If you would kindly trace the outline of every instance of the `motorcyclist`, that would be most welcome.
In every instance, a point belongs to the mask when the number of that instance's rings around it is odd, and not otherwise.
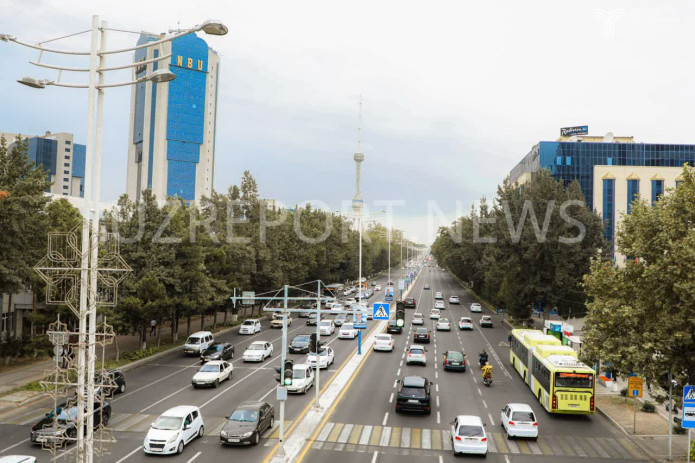
[[[479,354],[479,363],[481,366],[487,363],[488,359],[488,354],[485,349],[480,353]]]
[[[493,367],[487,361],[484,366],[482,368],[483,373],[482,374],[483,380],[487,379],[488,377],[491,381],[492,379],[492,373]]]

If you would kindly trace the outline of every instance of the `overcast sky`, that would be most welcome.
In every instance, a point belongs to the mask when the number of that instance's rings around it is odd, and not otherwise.
[[[589,124],[590,134],[634,135],[638,142],[695,143],[695,93],[695,4],[692,0],[560,1],[333,1],[204,1],[0,0],[0,30],[33,43],[88,29],[92,14],[99,14],[111,27],[156,32],[195,25],[210,17],[222,20],[230,29],[225,37],[204,37],[221,55],[215,187],[223,192],[249,169],[258,181],[261,196],[290,204],[320,200],[336,211],[353,195],[358,100],[363,99],[363,198],[373,211],[375,200],[397,200],[405,203],[395,209],[395,224],[420,241],[430,241],[442,219],[427,220],[428,203],[435,200],[447,223],[463,212],[483,195],[494,196],[497,185],[538,140],[555,140],[562,126]],[[27,65],[38,53],[16,45],[0,42],[2,107],[0,131],[40,135],[47,130],[74,132],[77,142],[86,142],[86,91],[57,88],[36,91],[14,82],[23,75],[55,79],[54,72]],[[106,91],[102,198],[115,199],[125,191],[130,88]],[[133,46],[136,35],[109,33],[109,48]],[[88,48],[88,35],[52,44],[56,47]],[[85,62],[46,55],[43,61],[85,66]],[[86,75],[63,75],[64,82],[83,82]],[[109,64],[132,60],[132,54],[110,59]],[[110,81],[126,80],[130,74],[115,74]]]

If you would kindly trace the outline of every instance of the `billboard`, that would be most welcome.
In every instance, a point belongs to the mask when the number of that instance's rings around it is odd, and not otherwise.
[[[561,136],[584,135],[588,134],[588,127],[589,126],[585,125],[583,126],[579,126],[567,127],[561,128]]]

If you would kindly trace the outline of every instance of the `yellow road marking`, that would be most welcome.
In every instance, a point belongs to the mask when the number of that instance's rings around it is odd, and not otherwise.
[[[279,434],[280,430],[279,425],[271,434],[268,438],[272,439],[276,439],[279,438]],[[285,421],[285,426],[287,427],[290,425],[291,421]]]
[[[492,433],[498,448],[499,453],[503,453],[505,454],[509,452],[509,450],[507,444],[504,439],[502,434],[498,433]]]
[[[329,435],[326,440],[328,442],[336,442],[341,432],[344,425],[343,423],[336,423],[336,424]]]
[[[355,425],[353,428],[349,438],[348,441],[349,444],[357,444],[363,428],[363,425]]]
[[[379,445],[382,430],[382,426],[374,426],[373,430],[370,437],[369,444],[371,446],[375,446]]]
[[[394,447],[400,447],[400,442],[401,428],[399,427],[393,427],[391,433],[389,446]]]
[[[432,449],[437,450],[441,450],[442,448],[442,435],[441,430],[432,430]]]
[[[524,454],[531,454],[531,452],[530,447],[529,447],[527,442],[522,440],[518,440],[517,444],[521,453]]]
[[[419,428],[413,428],[411,434],[411,448],[420,448],[421,446],[421,431],[423,431]]]

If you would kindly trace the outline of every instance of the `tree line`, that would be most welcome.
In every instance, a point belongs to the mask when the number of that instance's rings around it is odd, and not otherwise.
[[[609,259],[610,249],[603,237],[603,225],[599,216],[587,208],[578,182],[574,181],[566,186],[560,181],[555,180],[548,171],[542,170],[521,186],[506,179],[498,188],[496,196],[491,204],[484,196],[476,207],[472,207],[469,214],[458,219],[449,227],[442,227],[432,247],[432,252],[436,259],[470,287],[474,292],[517,319],[528,319],[534,310],[540,309],[546,312],[555,309],[562,315],[584,315],[587,296],[582,282],[584,275],[588,273],[592,258]]]
[[[100,225],[102,232],[118,233],[121,256],[133,270],[120,285],[118,304],[112,308],[99,308],[118,333],[139,334],[144,348],[149,321],[170,322],[172,340],[176,340],[180,322],[184,321],[189,332],[193,317],[208,314],[224,313],[223,325],[231,308],[229,299],[235,288],[260,293],[276,289],[285,284],[293,285],[320,279],[326,283],[356,281],[358,273],[358,234],[351,221],[339,215],[305,205],[287,209],[270,208],[258,195],[258,184],[247,170],[238,185],[231,186],[226,193],[214,192],[196,204],[189,204],[178,198],[159,200],[147,189],[136,204],[124,194],[113,209],[103,214]],[[11,294],[28,288],[35,293],[35,307],[45,294],[44,283],[36,275],[32,267],[47,253],[47,234],[51,231],[69,232],[81,223],[81,214],[65,199],[53,200],[44,193],[51,186],[46,171],[29,160],[27,139],[18,139],[12,150],[7,149],[7,141],[1,138],[0,143],[0,265],[0,293]],[[366,276],[386,270],[388,266],[387,230],[378,224],[364,229],[362,274]],[[61,306],[49,306],[44,310],[36,310],[30,315],[33,331],[40,334],[61,313],[61,320],[76,323],[70,311]],[[400,265],[400,254],[393,243],[404,239],[401,231],[393,230],[391,265]]]

